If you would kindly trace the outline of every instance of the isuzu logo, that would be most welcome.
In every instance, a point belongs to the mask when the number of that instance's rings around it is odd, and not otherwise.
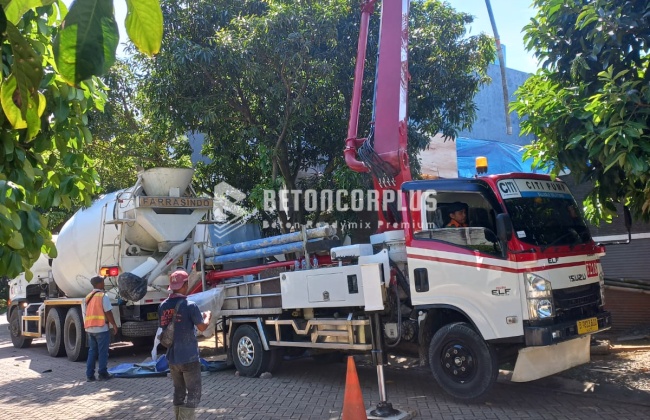
[[[580,274],[572,275],[569,276],[569,280],[572,282],[574,282],[583,281],[587,279],[587,277],[585,274],[581,273]]]

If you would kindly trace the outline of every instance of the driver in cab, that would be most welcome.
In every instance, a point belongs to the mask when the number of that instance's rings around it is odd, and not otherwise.
[[[451,221],[445,226],[451,228],[464,227],[468,227],[467,220],[467,205],[461,202],[455,202],[448,206],[448,214]]]

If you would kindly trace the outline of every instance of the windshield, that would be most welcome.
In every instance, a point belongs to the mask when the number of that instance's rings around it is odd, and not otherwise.
[[[574,245],[587,243],[591,238],[589,231],[581,215],[573,197],[564,183],[557,181],[548,181],[511,179],[499,181],[498,187],[512,221],[514,233],[519,240],[526,243],[543,247],[559,245]]]

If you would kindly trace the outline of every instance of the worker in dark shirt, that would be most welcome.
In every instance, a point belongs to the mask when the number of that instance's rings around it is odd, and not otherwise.
[[[468,227],[467,220],[467,205],[461,202],[455,202],[448,206],[448,215],[451,221],[445,227]]]
[[[159,306],[159,319],[160,327],[164,328],[171,322],[175,322],[173,343],[167,350],[166,354],[174,387],[173,404],[176,419],[188,419],[193,420],[195,416],[195,409],[201,400],[201,365],[199,355],[198,342],[195,335],[194,326],[201,332],[208,328],[211,317],[210,311],[202,313],[194,302],[187,300],[188,286],[188,274],[182,270],[177,270],[170,275],[169,289],[173,293]],[[176,314],[175,309],[180,299],[181,301]]]

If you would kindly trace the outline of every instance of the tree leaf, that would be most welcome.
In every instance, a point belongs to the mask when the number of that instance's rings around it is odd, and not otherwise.
[[[53,46],[56,64],[61,75],[69,84],[74,85],[93,76],[99,76],[105,73],[111,67],[115,60],[115,54],[119,40],[118,28],[114,17],[113,4],[112,0],[76,0],[72,5],[62,24],[62,28],[56,36]]]
[[[7,264],[7,268],[5,272],[9,275],[12,273],[19,274],[22,270],[22,260],[19,254],[15,252],[9,251],[9,260]]]
[[[15,25],[18,24],[24,13],[31,9],[41,6],[53,4],[55,0],[11,0],[6,7],[5,12],[7,20]]]
[[[6,30],[7,24],[7,18],[6,16],[5,11],[1,6],[0,8],[0,41],[4,41],[4,34]]]
[[[35,177],[34,170],[34,169],[29,160],[30,159],[25,159],[23,162],[23,170],[28,178],[29,180],[33,182]]]
[[[20,99],[20,103],[17,104],[21,111],[23,118],[26,117],[29,96],[35,96],[43,76],[43,70],[40,57],[36,53],[32,47],[13,24],[8,24],[6,33],[12,49],[14,56],[12,67],[12,73],[16,79],[17,86]],[[38,96],[36,96],[34,102],[38,102]]]
[[[128,10],[125,21],[125,27],[130,39],[140,51],[150,56],[157,54],[160,50],[162,41],[163,27],[163,17],[160,5],[159,0],[127,0],[127,8]]]
[[[27,227],[31,232],[36,233],[41,228],[41,224],[38,215],[35,211],[29,211],[28,214],[27,223]]]
[[[17,84],[16,79],[12,73],[2,84],[0,88],[0,102],[2,105],[3,110],[7,118],[14,129],[22,129],[27,128],[27,122],[23,116],[20,108],[15,103],[14,98],[17,93]],[[20,97],[19,93],[17,97]]]
[[[15,249],[19,250],[24,248],[23,236],[22,235],[18,230],[14,230],[10,239],[7,243],[7,245],[14,249]]]

